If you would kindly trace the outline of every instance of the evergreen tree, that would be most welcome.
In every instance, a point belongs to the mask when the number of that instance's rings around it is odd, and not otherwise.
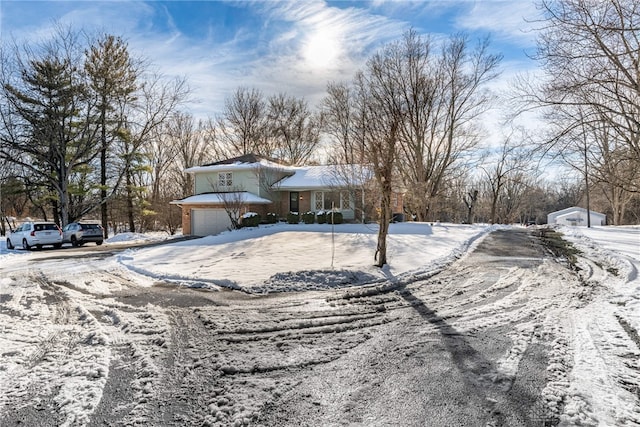
[[[5,126],[0,138],[0,157],[10,160],[26,169],[34,180],[45,182],[50,192],[49,197],[55,221],[63,225],[69,223],[70,211],[69,183],[72,176],[92,161],[95,156],[95,128],[92,124],[93,106],[89,97],[82,70],[77,67],[77,44],[75,36],[71,33],[60,30],[55,38],[43,47],[42,52],[37,54],[28,49],[26,59],[18,58],[14,81],[3,80],[2,91],[8,107],[3,110],[4,122],[12,125]]]
[[[119,133],[124,121],[124,113],[128,105],[135,100],[134,96],[137,85],[138,72],[129,54],[127,45],[121,38],[110,35],[105,35],[86,51],[86,57],[85,68],[89,78],[91,90],[96,98],[98,114],[97,126],[99,130],[100,150],[100,188],[101,222],[106,234],[108,230],[108,217],[107,200],[109,196],[109,166],[107,162],[112,143]],[[121,171],[111,175],[116,176],[121,175]],[[113,186],[114,191],[117,186],[117,181]]]

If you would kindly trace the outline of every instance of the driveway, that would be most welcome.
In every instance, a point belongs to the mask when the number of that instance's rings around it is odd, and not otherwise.
[[[203,291],[160,282],[141,284],[139,275],[107,263],[97,248],[78,258],[70,249],[6,271],[6,285],[15,290],[0,297],[0,313],[12,321],[3,326],[3,339],[25,340],[24,350],[2,355],[0,414],[1,426],[89,425],[328,426],[525,426],[556,425],[559,420],[572,356],[568,338],[572,324],[567,314],[588,303],[590,291],[565,264],[556,260],[529,231],[520,229],[492,232],[475,250],[435,276],[395,280],[356,288],[316,292],[251,295],[235,291]],[[60,273],[87,274],[87,280],[108,282],[113,290],[107,294],[73,287]],[[29,318],[47,318],[48,326],[39,330],[29,326]]]

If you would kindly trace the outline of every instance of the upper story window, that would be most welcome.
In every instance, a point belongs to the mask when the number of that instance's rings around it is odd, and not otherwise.
[[[228,188],[233,186],[233,174],[230,172],[222,172],[218,174],[218,183],[219,187],[223,187]]]

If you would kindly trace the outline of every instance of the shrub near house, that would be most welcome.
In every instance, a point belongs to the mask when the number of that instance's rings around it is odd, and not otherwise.
[[[278,219],[277,214],[273,213],[269,212],[271,213],[267,213],[265,221],[268,224],[274,224],[276,223]]]
[[[248,212],[244,214],[243,214],[241,218],[241,226],[242,228],[249,227],[258,227],[260,223],[261,219],[260,215],[254,212]]]
[[[341,212],[332,211],[327,213],[326,218],[327,223],[332,224],[342,224],[343,222],[343,216]]]
[[[315,213],[313,212],[307,212],[302,215],[302,221],[306,224],[311,224],[315,223]]]
[[[295,212],[289,212],[287,215],[287,223],[290,224],[298,224],[300,221],[300,217],[299,213]]]

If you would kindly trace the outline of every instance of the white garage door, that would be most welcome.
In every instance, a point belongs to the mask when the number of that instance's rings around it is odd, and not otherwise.
[[[191,209],[191,232],[193,235],[200,236],[214,235],[231,228],[231,222],[226,211],[223,209]]]

